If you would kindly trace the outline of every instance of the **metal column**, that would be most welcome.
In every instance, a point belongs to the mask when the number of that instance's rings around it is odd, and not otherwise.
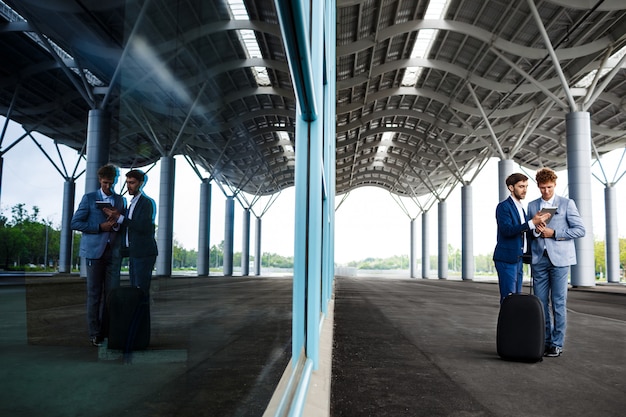
[[[91,192],[98,190],[100,186],[97,173],[100,167],[107,164],[109,161],[110,114],[107,110],[93,109],[89,111],[88,120],[86,153],[87,157],[85,177],[85,194]]]
[[[498,178],[499,200],[500,202],[506,199],[510,196],[510,192],[506,184],[506,180],[508,176],[514,173],[514,164],[513,160],[509,159],[503,159],[498,162]]]
[[[462,194],[462,280],[471,280],[474,278],[475,270],[473,247],[473,208],[472,189],[471,185],[464,185],[461,190]]]
[[[410,241],[409,252],[410,250],[409,257],[409,278],[415,278],[415,274],[416,260],[415,255],[416,251],[415,244],[415,219],[411,219],[410,224]]]
[[[72,242],[73,232],[71,228],[71,220],[73,216],[75,196],[75,191],[76,185],[73,178],[67,178],[64,184],[62,215],[59,255],[59,273],[71,273],[72,255]]]
[[[606,242],[605,241],[606,255],[606,278],[608,283],[619,283],[620,279],[620,260],[617,216],[616,191],[612,184],[608,184],[604,190],[605,200]]]
[[[175,158],[171,157],[160,157],[160,185],[159,192],[157,240],[158,254],[156,262],[156,276],[167,276],[171,275],[172,269],[173,231],[175,174]]]
[[[87,158],[85,176],[85,194],[98,190],[100,188],[99,179],[97,173],[100,167],[107,164],[109,160],[110,115],[108,111],[100,109],[93,109],[89,111],[88,119],[87,132],[86,154]],[[80,277],[86,277],[86,260],[81,257]]]
[[[585,236],[575,240],[577,263],[571,267],[571,286],[595,286],[594,243],[591,186],[591,139],[590,116],[588,112],[571,112],[566,115],[566,135],[569,195],[575,202],[582,218],[585,229]]]
[[[234,196],[227,196],[225,203],[224,235],[223,262],[223,276],[233,276],[233,264],[234,242]]]
[[[250,245],[250,209],[246,208],[243,213],[242,226],[242,241],[241,264],[241,276],[249,276],[249,261],[250,257],[249,253]]]
[[[422,214],[422,278],[426,279],[429,278],[430,272],[430,265],[429,242],[428,212],[424,211]]]
[[[438,202],[438,277],[441,279],[448,279],[448,255],[447,224],[447,205],[445,199]]]
[[[261,247],[262,225],[262,221],[260,217],[256,217],[255,241],[255,246],[254,269],[254,274],[257,276],[261,275],[261,268],[262,254]]]
[[[211,194],[212,186],[209,179],[203,179],[200,188],[199,222],[198,236],[197,271],[197,276],[208,276],[210,273],[210,230],[211,208]]]

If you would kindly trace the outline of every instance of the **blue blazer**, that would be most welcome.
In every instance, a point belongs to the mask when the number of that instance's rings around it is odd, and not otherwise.
[[[84,258],[93,259],[99,259],[103,254],[108,241],[113,252],[113,256],[120,256],[120,250],[122,241],[120,232],[99,232],[99,225],[106,221],[107,217],[102,210],[96,207],[96,201],[100,200],[101,193],[101,189],[97,191],[85,194],[82,198],[78,208],[74,214],[71,221],[71,229],[82,232],[79,255]],[[123,212],[126,203],[121,195],[113,194],[115,208]]]
[[[154,222],[155,212],[155,204],[153,200],[142,193],[137,201],[132,214],[132,219],[128,219],[128,209],[125,213],[123,223],[124,228],[128,235],[129,244],[128,249],[128,253],[130,257],[139,257],[154,256],[158,255],[157,245],[155,238],[155,226]]]
[[[553,265],[559,267],[573,265],[577,263],[574,239],[585,236],[585,229],[580,215],[574,201],[565,197],[555,196],[554,204],[557,208],[547,227],[555,230],[556,237],[546,239],[539,237],[535,237],[533,232],[528,234],[531,238],[532,264],[538,263],[543,255],[544,249],[547,250],[549,258]],[[541,198],[540,198],[529,203],[527,216],[531,217],[539,211],[541,206]]]
[[[510,196],[498,204],[496,208],[497,232],[497,243],[494,251],[493,260],[496,261],[510,263],[516,263],[520,261],[523,254],[524,239],[524,234],[530,229],[527,221],[521,223],[519,213],[512,196]]]

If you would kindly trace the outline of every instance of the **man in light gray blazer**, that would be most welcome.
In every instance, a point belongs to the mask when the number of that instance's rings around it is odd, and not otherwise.
[[[566,327],[566,305],[568,286],[568,278],[570,266],[577,263],[574,239],[585,236],[585,229],[574,200],[555,195],[555,191],[557,175],[551,168],[541,168],[536,175],[536,181],[542,196],[528,204],[528,216],[532,217],[543,208],[557,208],[545,226],[539,224],[531,236],[532,262],[531,266],[535,293],[542,302],[545,314],[546,349],[545,356],[552,357],[559,357],[563,351]]]
[[[121,250],[122,239],[119,232],[120,226],[105,213],[102,206],[107,204],[119,211],[123,211],[125,206],[124,198],[112,190],[118,176],[118,169],[112,165],[105,165],[98,170],[98,176],[101,187],[96,191],[84,195],[71,221],[72,229],[82,232],[80,247],[80,256],[86,259],[87,304],[87,318],[90,343],[95,346],[100,346],[106,336],[106,299],[111,289],[118,287],[120,282]]]

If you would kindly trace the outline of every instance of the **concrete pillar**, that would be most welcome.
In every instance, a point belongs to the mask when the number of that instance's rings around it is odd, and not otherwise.
[[[60,273],[71,273],[72,255],[72,242],[73,232],[71,228],[71,220],[73,216],[75,197],[75,191],[76,185],[73,178],[67,178],[64,184],[63,202],[62,209],[61,233],[60,237],[59,270]]]
[[[110,130],[110,112],[100,109],[93,109],[89,111],[88,118],[87,134],[86,157],[87,155],[85,178],[85,194],[91,192],[95,191],[100,188],[97,172],[101,167],[109,162]]]
[[[262,259],[261,242],[261,231],[262,221],[260,217],[256,218],[255,242],[255,246],[254,269],[254,274],[257,276],[261,275],[261,263]]]
[[[498,178],[499,200],[500,202],[508,198],[511,194],[506,184],[506,180],[508,176],[514,173],[514,164],[513,160],[509,159],[503,159],[498,162]]]
[[[249,262],[250,258],[249,254],[250,244],[250,209],[246,208],[243,213],[242,226],[242,241],[241,264],[241,276],[249,276]]]
[[[156,276],[167,276],[171,275],[172,268],[173,234],[174,202],[175,174],[175,161],[174,157],[169,156],[160,158],[160,187],[159,192],[157,241],[158,255],[156,262]]]
[[[211,208],[211,194],[212,186],[209,179],[203,179],[200,188],[199,224],[198,235],[197,274],[199,276],[208,276],[210,273],[210,230]]]
[[[473,250],[473,212],[472,189],[471,185],[464,185],[461,190],[462,192],[462,280],[473,280],[475,271],[474,255]]]
[[[448,249],[447,226],[447,205],[445,200],[443,200],[438,202],[438,277],[441,279],[448,279]]]
[[[410,238],[409,261],[409,274],[410,278],[416,278],[415,274],[416,260],[415,255],[416,251],[415,244],[415,219],[411,219],[410,224]]]
[[[428,214],[427,210],[422,213],[422,279],[428,279],[430,274],[430,265],[429,242]]]
[[[605,189],[605,214],[606,236],[605,244],[606,256],[606,274],[607,282],[612,283],[619,283],[620,279],[619,239],[618,234],[617,212],[616,195],[616,191],[612,184],[608,184]]]
[[[102,109],[91,109],[88,115],[86,152],[87,159],[86,163],[85,180],[85,194],[98,190],[100,187],[97,171],[101,167],[109,162],[110,128],[110,113]],[[86,260],[81,258],[80,276],[86,278]]]
[[[233,276],[233,265],[234,243],[234,196],[227,196],[225,203],[225,220],[224,241],[223,256],[224,254],[223,265],[223,272],[224,276]]]
[[[577,263],[571,267],[571,286],[595,286],[594,234],[593,229],[591,182],[591,139],[590,116],[588,112],[571,112],[566,115],[566,137],[569,195],[575,202],[582,218],[586,232],[584,237],[575,240]]]

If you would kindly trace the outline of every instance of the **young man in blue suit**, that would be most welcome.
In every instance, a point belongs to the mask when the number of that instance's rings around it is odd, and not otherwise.
[[[521,202],[526,196],[528,184],[528,177],[520,173],[515,173],[506,178],[507,187],[511,194],[508,198],[499,203],[496,208],[497,232],[497,242],[494,252],[493,258],[498,275],[500,298],[501,303],[508,294],[521,292],[523,280],[523,260],[522,255],[526,252],[527,242],[526,232],[533,230],[539,225],[544,224],[550,215],[537,213],[528,222]]]
[[[574,200],[555,195],[555,189],[557,176],[555,172],[548,168],[541,168],[536,175],[536,181],[541,194],[540,198],[529,203],[528,207],[529,213],[537,212],[543,208],[552,207],[557,209],[547,225],[538,225],[536,229],[532,234],[532,262],[533,280],[536,295],[541,299],[544,307],[546,323],[546,349],[545,356],[556,357],[562,355],[566,328],[566,303],[568,287],[568,277],[570,266],[577,263],[574,239],[585,236],[585,229]]]
[[[121,254],[121,245],[122,241],[119,230],[120,226],[104,212],[100,205],[107,203],[116,210],[123,211],[125,204],[124,199],[112,190],[118,176],[118,169],[112,165],[106,165],[97,170],[101,189],[84,195],[71,221],[71,228],[82,232],[79,255],[86,260],[87,304],[87,318],[90,343],[95,346],[100,346],[105,336],[106,330],[102,320],[106,315],[106,300],[110,290],[119,286],[120,280]]]
[[[124,245],[127,249],[129,260],[129,273],[131,286],[139,287],[148,293],[150,287],[152,272],[158,252],[155,237],[155,202],[141,191],[145,181],[145,175],[141,170],[134,169],[126,173],[126,185],[129,194],[132,198],[126,211],[122,215],[119,210],[105,209],[106,213],[123,226]]]

